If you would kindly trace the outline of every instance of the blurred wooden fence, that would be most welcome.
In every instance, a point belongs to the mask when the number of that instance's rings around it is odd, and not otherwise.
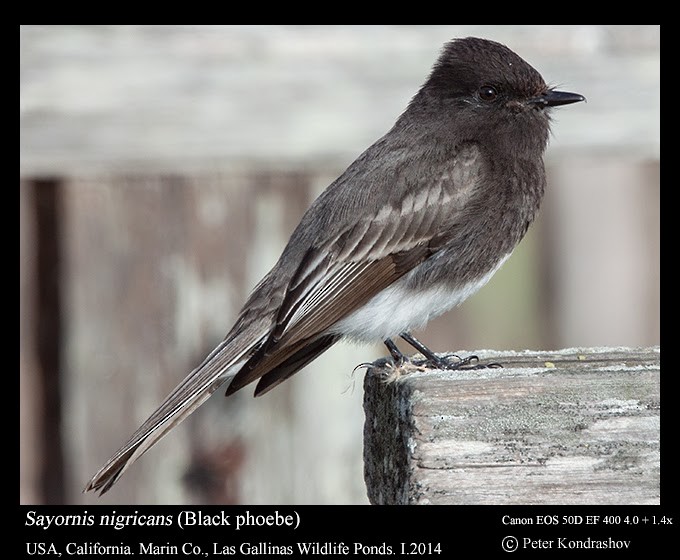
[[[25,461],[38,468],[47,502],[73,501],[89,475],[138,426],[172,388],[225,334],[253,284],[262,276],[308,200],[311,178],[300,173],[258,173],[239,177],[94,177],[69,180],[27,181],[22,185],[22,208],[26,216],[49,199],[49,208],[38,212],[34,220],[22,220],[24,262],[33,263],[40,275],[22,267],[25,282],[39,281],[23,290],[23,355],[34,391],[22,391],[22,410],[32,410],[26,447],[43,448],[36,456],[47,455],[43,464],[38,460]],[[346,463],[355,464],[357,495],[363,494],[360,472],[361,440],[360,393],[336,399],[349,382],[347,376],[329,380],[327,374],[318,395],[290,384],[254,402],[248,389],[226,401],[219,395],[148,456],[105,501],[125,502],[188,501],[225,503],[242,501],[243,479],[251,475],[253,487],[263,480],[281,488],[280,501],[328,494],[329,501],[344,501],[343,495],[309,482],[305,468],[347,472]],[[314,432],[343,418],[355,430],[355,441],[333,441]],[[247,500],[274,501],[272,494],[253,491]],[[299,409],[313,408],[314,423]],[[36,402],[52,403],[55,410],[39,407]],[[323,393],[338,403],[325,404]],[[42,282],[52,284],[47,297]],[[347,373],[356,364],[343,364]]]

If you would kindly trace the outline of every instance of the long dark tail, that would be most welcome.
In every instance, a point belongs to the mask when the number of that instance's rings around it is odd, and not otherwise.
[[[226,339],[195,369],[175,388],[160,406],[133,434],[130,438],[101,468],[88,483],[83,491],[100,491],[100,495],[108,491],[134,462],[164,436],[169,431],[180,423],[202,404],[226,381],[232,378],[247,360],[257,346],[261,343],[261,339],[246,334],[230,339]]]

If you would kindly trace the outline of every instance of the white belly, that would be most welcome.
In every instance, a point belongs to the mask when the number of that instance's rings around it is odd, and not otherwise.
[[[500,260],[496,266],[481,279],[453,289],[440,285],[432,288],[415,291],[408,287],[410,276],[416,271],[412,271],[371,299],[366,304],[335,324],[329,331],[357,341],[372,342],[398,336],[401,332],[420,329],[431,320],[458,305],[487,283],[509,256],[509,254]]]

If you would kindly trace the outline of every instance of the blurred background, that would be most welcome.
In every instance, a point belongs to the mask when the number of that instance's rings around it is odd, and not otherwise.
[[[20,499],[22,503],[184,503],[367,504],[362,461],[362,371],[353,367],[387,354],[385,348],[337,345],[283,385],[255,400],[250,387],[225,400],[222,390],[155,447],[103,498],[80,493],[89,478],[176,385],[224,337],[250,290],[272,266],[307,206],[357,155],[388,130],[425,79],[443,43],[454,37],[479,36],[505,43],[539,70],[548,83],[586,95],[588,102],[554,111],[553,137],[546,156],[549,184],[540,218],[505,267],[473,298],[416,335],[437,351],[659,345],[659,26],[22,26],[20,33]]]

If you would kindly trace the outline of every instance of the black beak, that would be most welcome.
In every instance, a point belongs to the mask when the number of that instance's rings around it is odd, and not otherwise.
[[[565,105],[583,101],[585,101],[585,97],[579,94],[574,93],[549,90],[537,97],[530,100],[530,101],[538,106],[547,107],[551,107]]]

